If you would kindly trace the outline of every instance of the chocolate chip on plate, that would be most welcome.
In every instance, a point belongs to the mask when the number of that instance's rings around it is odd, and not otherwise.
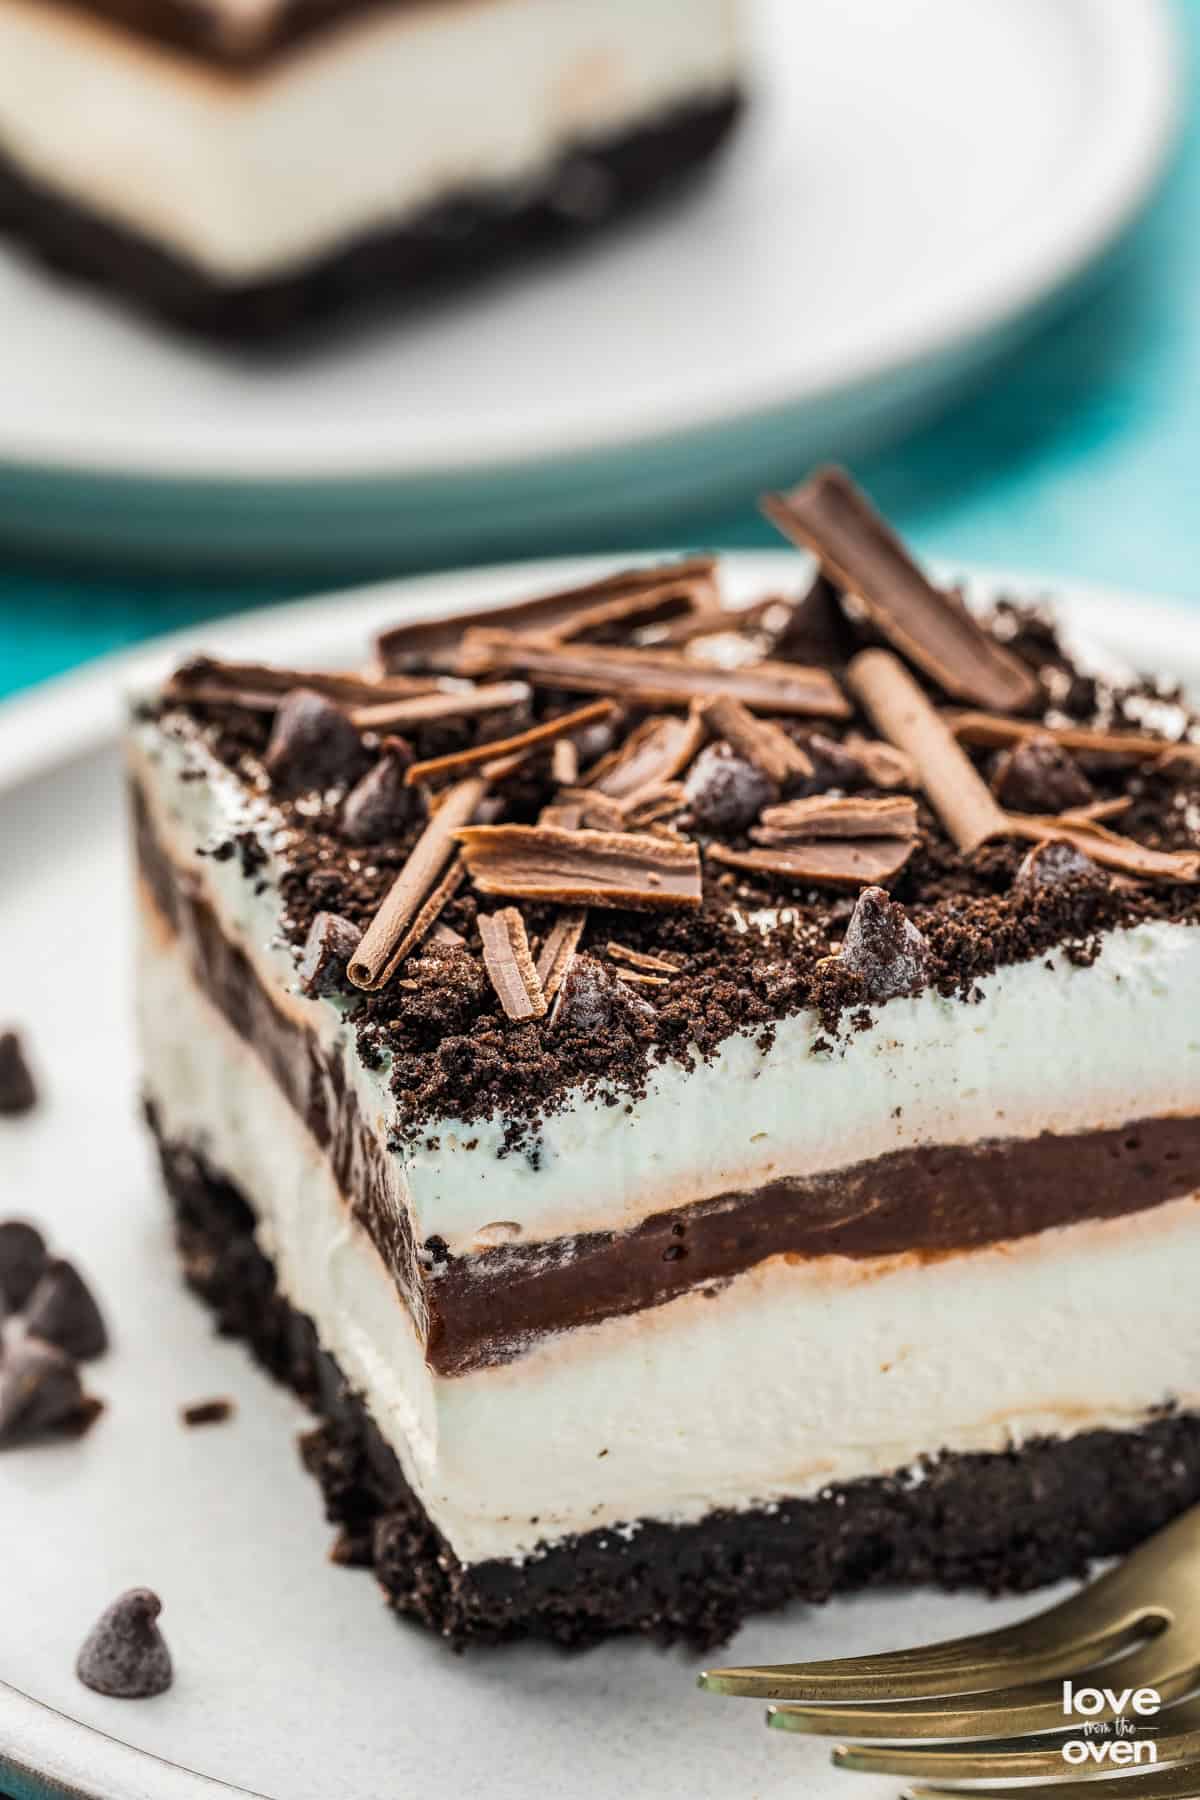
[[[346,987],[348,963],[357,951],[363,935],[361,929],[340,915],[332,912],[320,912],[314,917],[308,933],[298,971],[299,985],[303,993],[313,998],[333,993]]]
[[[413,752],[405,740],[397,736],[384,739],[379,759],[355,785],[344,800],[340,817],[340,830],[343,838],[358,846],[399,834],[414,818],[421,803],[419,789],[405,785],[405,772],[413,760]]]
[[[5,1312],[16,1312],[25,1306],[48,1262],[45,1242],[36,1228],[22,1220],[0,1220],[0,1317]]]
[[[166,1691],[172,1684],[173,1672],[170,1654],[157,1623],[163,1605],[157,1595],[148,1588],[132,1588],[121,1595],[105,1610],[85,1640],[77,1658],[76,1671],[81,1682],[94,1692],[110,1697],[137,1699],[153,1697]]]
[[[882,888],[872,887],[862,890],[846,929],[839,961],[863,977],[868,998],[877,1002],[918,993],[927,983],[928,947],[925,938],[908,917],[902,905],[892,900]]]
[[[83,1431],[91,1423],[100,1408],[84,1394],[75,1362],[57,1347],[10,1328],[0,1351],[0,1450],[28,1444],[48,1437]]]
[[[685,782],[685,798],[695,821],[702,829],[718,832],[738,832],[752,824],[763,808],[779,800],[779,790],[774,781],[754,764],[736,753],[728,743],[721,741],[705,747],[695,759]]]
[[[362,774],[368,758],[358,732],[345,712],[321,694],[309,689],[297,688],[286,695],[276,713],[273,728],[263,762],[274,787],[284,795],[351,784]]]
[[[1012,811],[1031,813],[1056,813],[1088,804],[1094,796],[1092,786],[1073,757],[1049,735],[1031,735],[1004,753],[997,761],[991,785],[1001,804]]]
[[[181,1420],[186,1427],[197,1427],[226,1422],[233,1416],[235,1409],[234,1402],[227,1398],[220,1397],[188,1404],[181,1408]]]
[[[37,1103],[37,1090],[26,1058],[21,1040],[16,1031],[7,1030],[0,1034],[0,1115],[17,1115],[31,1110]]]
[[[77,1360],[87,1360],[102,1354],[108,1348],[108,1334],[98,1306],[88,1286],[73,1265],[64,1259],[52,1259],[46,1266],[24,1310],[24,1323],[28,1334],[55,1346]]]

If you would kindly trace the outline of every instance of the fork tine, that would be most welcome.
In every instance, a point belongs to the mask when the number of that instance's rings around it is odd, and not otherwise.
[[[905,1790],[905,1800],[1044,1800],[1048,1794],[1054,1800],[1096,1800],[1101,1783],[1094,1778],[1058,1783],[1048,1789],[1041,1785],[973,1789],[968,1797],[958,1790],[920,1784]],[[1119,1777],[1114,1790],[1118,1800],[1200,1800],[1200,1762],[1191,1762]]]
[[[1023,1676],[1027,1681],[1078,1672],[1161,1628],[1161,1615],[1147,1606],[1108,1610],[1103,1581],[1016,1625],[901,1651],[823,1661],[769,1666],[719,1668],[702,1673],[698,1684],[707,1691],[784,1702],[906,1700],[983,1690]]]
[[[968,1746],[930,1745],[849,1744],[836,1746],[831,1757],[836,1766],[858,1772],[955,1781],[1070,1776],[1075,1772],[1062,1758],[1062,1745],[1081,1736],[1078,1727],[1016,1742],[1011,1739],[975,1742]],[[1200,1757],[1200,1702],[1189,1701],[1161,1715],[1163,1722],[1154,1741],[1157,1760],[1162,1763]]]
[[[1063,1727],[1063,1699],[1061,1683],[1043,1681],[960,1696],[962,1704],[947,1705],[945,1700],[906,1702],[894,1706],[820,1705],[780,1705],[769,1708],[768,1723],[775,1728],[807,1734],[876,1739],[949,1739],[1014,1737]],[[1195,1684],[1195,1660],[1170,1652],[1169,1635],[1105,1666],[1106,1683],[1115,1687],[1156,1687],[1164,1704],[1182,1696]],[[1115,1717],[1114,1709],[1106,1706],[1093,1716],[1099,1722]]]

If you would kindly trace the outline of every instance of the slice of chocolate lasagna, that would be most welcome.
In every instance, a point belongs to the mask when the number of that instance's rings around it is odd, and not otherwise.
[[[808,591],[726,611],[711,561],[677,562],[481,614],[396,627],[362,675],[193,661],[134,715],[129,741],[141,880],[141,1011],[147,1101],[191,1285],[322,1418],[305,1446],[347,1559],[372,1563],[392,1603],[459,1643],[532,1634],[577,1644],[620,1629],[714,1643],[751,1610],[885,1579],[1027,1587],[1124,1548],[1200,1497],[1200,1322],[1194,1296],[1200,1143],[1200,726],[1178,697],[1153,683],[1109,684],[1079,669],[1042,613],[1003,603],[984,621],[926,578],[844,477],[829,471],[767,507],[822,570]]]
[[[700,164],[721,144],[738,112],[743,74],[735,0],[272,0],[0,0],[0,224],[59,266],[100,281],[180,324],[235,338],[272,337],[357,299],[396,299],[436,281],[464,279],[517,250],[565,238],[622,214]]]

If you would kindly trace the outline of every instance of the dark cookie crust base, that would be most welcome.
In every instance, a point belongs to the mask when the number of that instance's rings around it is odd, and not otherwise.
[[[900,1479],[866,1479],[771,1512],[717,1513],[691,1527],[645,1523],[628,1539],[605,1529],[589,1533],[520,1566],[500,1560],[464,1568],[430,1522],[334,1361],[319,1350],[311,1324],[278,1293],[272,1267],[253,1241],[253,1214],[240,1194],[181,1146],[163,1142],[151,1111],[186,1279],[214,1311],[221,1332],[245,1339],[260,1362],[319,1412],[323,1422],[303,1440],[303,1461],[322,1486],[328,1516],[340,1529],[337,1560],[371,1566],[396,1612],[413,1615],[457,1646],[539,1636],[569,1647],[587,1646],[614,1632],[633,1632],[702,1649],[722,1643],[748,1615],[798,1599],[817,1603],[846,1588],[914,1582],[1022,1591],[1085,1571],[1091,1558],[1126,1551],[1200,1498],[1200,1417],[1167,1414],[1140,1432],[1091,1434],[1030,1445],[1019,1452],[941,1457],[916,1487]]]
[[[241,345],[270,344],[366,304],[392,306],[439,288],[461,284],[526,253],[573,240],[655,199],[709,159],[733,128],[741,109],[741,97],[734,93],[696,103],[624,136],[582,146],[566,156],[536,192],[465,193],[379,233],[356,241],[325,259],[276,279],[229,288],[214,281],[206,272],[127,227],[93,213],[29,178],[16,164],[0,155],[0,233],[9,233],[61,274],[109,287],[178,328]]]

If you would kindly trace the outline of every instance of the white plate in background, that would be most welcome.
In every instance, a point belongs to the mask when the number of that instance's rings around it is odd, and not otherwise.
[[[29,1118],[0,1122],[0,1214],[32,1214],[93,1279],[113,1326],[114,1350],[87,1373],[109,1408],[83,1442],[9,1452],[0,1461],[0,1782],[19,1800],[217,1800],[248,1789],[282,1800],[528,1800],[533,1791],[584,1800],[643,1794],[657,1800],[895,1799],[897,1781],[834,1774],[824,1744],[765,1731],[761,1705],[700,1695],[693,1682],[703,1658],[620,1641],[576,1657],[525,1645],[455,1657],[420,1628],[391,1618],[369,1574],[332,1567],[317,1487],[300,1468],[293,1439],[307,1416],[233,1344],[214,1338],[208,1313],[180,1287],[162,1199],[135,1114],[136,1075],[130,1026],[127,851],[115,739],[120,691],[160,674],[188,649],[301,664],[356,660],[370,632],[395,619],[557,588],[596,570],[577,562],[472,571],[258,612],[107,661],[0,710],[0,844],[8,850],[0,892],[0,1023],[22,1023],[44,1085],[44,1103]],[[750,1621],[720,1660],[772,1662],[858,1653],[996,1626],[1040,1608],[1051,1595],[999,1602],[921,1592],[853,1598]],[[79,1686],[73,1656],[94,1615],[121,1589],[140,1583],[159,1589],[178,1676],[171,1693],[145,1704],[105,1700]],[[1200,682],[1200,635],[1193,613],[1131,598],[1071,591],[1061,603],[1070,624],[1113,652]],[[803,559],[784,551],[725,558],[726,586],[735,598],[791,587],[805,576]],[[179,1404],[217,1393],[237,1399],[235,1420],[200,1432],[179,1426]],[[1041,585],[992,577],[979,590],[1040,595]]]
[[[985,369],[1092,267],[1145,200],[1171,145],[1182,56],[1165,0],[748,0],[754,39],[754,103],[740,135],[709,178],[676,202],[562,257],[548,257],[402,319],[346,333],[274,363],[249,361],[175,338],[4,250],[0,265],[0,539],[67,552],[118,553],[183,564],[367,567],[550,545],[635,521],[653,538],[663,508],[736,500],[824,455],[848,453],[912,423]]]

